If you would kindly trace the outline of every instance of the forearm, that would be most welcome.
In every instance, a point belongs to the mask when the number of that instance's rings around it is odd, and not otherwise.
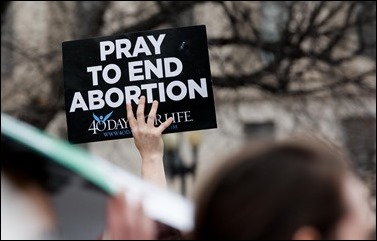
[[[158,102],[154,101],[146,122],[144,113],[145,107],[145,98],[143,95],[139,101],[137,112],[137,120],[134,115],[131,104],[127,104],[127,116],[134,138],[135,144],[142,158],[142,168],[141,172],[144,179],[162,187],[166,187],[166,182],[163,161],[163,156],[164,144],[161,136],[163,131],[170,126],[174,118],[170,118],[163,123],[159,127],[155,127],[155,120],[158,106]]]
[[[166,186],[166,179],[164,169],[163,161],[162,157],[149,157],[147,158],[143,158],[142,161],[141,173],[143,178],[144,179],[161,187],[165,188]]]

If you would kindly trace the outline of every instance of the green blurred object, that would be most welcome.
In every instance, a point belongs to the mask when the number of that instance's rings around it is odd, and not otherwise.
[[[187,232],[192,230],[194,217],[194,207],[191,201],[175,193],[166,190],[149,183],[134,175],[120,168],[108,161],[93,155],[65,141],[54,138],[49,136],[42,131],[37,129],[10,116],[2,113],[1,116],[1,134],[8,138],[44,156],[63,167],[81,176],[101,189],[109,195],[114,195],[122,191],[126,191],[126,198],[130,201],[140,201],[147,216],[177,229]]]
[[[96,157],[83,150],[64,141],[48,136],[43,132],[29,125],[2,113],[1,116],[1,133],[11,139],[41,154],[46,157],[84,177],[110,195],[116,193],[115,186],[110,183],[103,174],[103,171],[98,168],[94,163]]]

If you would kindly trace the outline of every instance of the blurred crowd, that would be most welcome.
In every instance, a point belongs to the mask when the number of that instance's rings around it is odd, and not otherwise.
[[[92,238],[107,239],[272,239],[314,240],[321,239],[375,239],[375,215],[368,190],[351,169],[349,163],[339,150],[326,144],[307,140],[290,140],[277,142],[268,142],[246,147],[230,158],[219,162],[218,165],[202,184],[195,201],[194,229],[190,232],[186,233],[155,221],[146,216],[140,203],[127,201],[127,190],[113,197],[108,198],[103,229],[98,229],[98,236]],[[1,142],[2,159],[1,164],[1,229],[2,239],[60,239],[55,209],[51,203],[51,195],[65,185],[64,177],[53,174],[45,158],[15,142],[2,133]],[[163,146],[162,133],[171,123],[173,119],[169,119],[158,127],[153,126],[159,102],[154,102],[147,119],[144,119],[145,97],[141,97],[136,114],[132,110],[131,106],[127,105],[127,115],[134,137],[135,144],[142,158],[142,176],[144,180],[166,189],[166,182],[163,164]]]

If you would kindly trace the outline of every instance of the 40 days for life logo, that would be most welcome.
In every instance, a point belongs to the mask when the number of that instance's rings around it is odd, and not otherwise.
[[[90,124],[88,131],[93,135],[97,134],[102,133],[107,137],[126,135],[128,135],[132,133],[129,127],[128,121],[124,118],[114,119],[110,119],[114,111],[109,112],[106,116],[100,115],[99,116],[92,112],[93,119]],[[178,128],[177,124],[181,123],[185,123],[194,121],[191,116],[191,111],[183,111],[181,112],[158,114],[156,115],[155,126],[157,126],[164,122],[171,117],[173,118],[173,124],[166,129],[170,130],[175,130]],[[145,115],[145,119],[149,118]]]
[[[97,134],[98,132],[109,131],[128,128],[128,121],[127,121],[123,118],[117,120],[119,121],[117,121],[113,119],[109,119],[113,113],[113,111],[111,111],[111,112],[104,116],[102,115],[98,116],[94,113],[92,114],[93,118],[93,120],[90,125],[88,129],[88,131],[92,131],[92,134]]]

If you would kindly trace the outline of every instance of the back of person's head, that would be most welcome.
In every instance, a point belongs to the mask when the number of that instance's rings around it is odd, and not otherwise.
[[[51,195],[59,191],[68,181],[68,172],[59,166],[49,164],[51,161],[32,150],[12,140],[5,136],[1,135],[1,222],[2,238],[9,239],[49,239],[55,236],[55,215],[51,199]]]
[[[54,193],[60,190],[68,181],[68,171],[57,165],[50,165],[51,161],[34,151],[12,140],[5,136],[1,135],[1,171],[17,188],[24,189],[29,187],[32,185],[40,189],[48,194]]]
[[[273,239],[329,239],[338,237],[337,231],[340,222],[346,212],[347,206],[343,192],[344,182],[349,174],[347,164],[337,151],[320,144],[304,142],[283,142],[281,143],[271,143],[252,150],[246,150],[228,160],[206,183],[199,194],[194,235],[195,239]]]

